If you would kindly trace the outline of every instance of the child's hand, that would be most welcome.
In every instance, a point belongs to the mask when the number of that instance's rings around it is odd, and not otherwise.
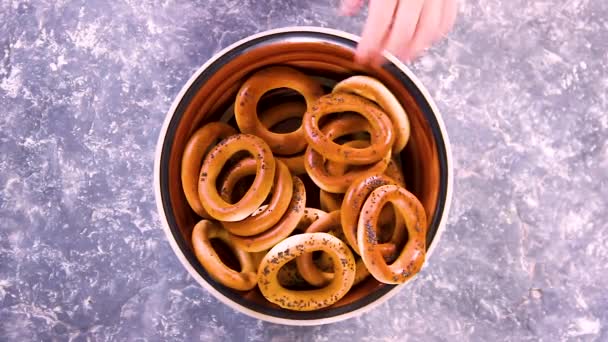
[[[410,61],[419,55],[449,32],[454,23],[457,12],[457,0],[369,0],[369,13],[356,54],[356,62],[363,63],[381,64],[383,62],[382,51],[386,49],[404,61]],[[346,15],[352,15],[358,12],[364,0],[342,0],[342,13]]]

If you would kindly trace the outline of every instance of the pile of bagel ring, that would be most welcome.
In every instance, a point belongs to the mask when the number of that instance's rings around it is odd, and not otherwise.
[[[411,132],[407,114],[393,94],[379,80],[366,76],[353,76],[335,84],[328,94],[318,80],[294,68],[283,66],[272,66],[256,72],[247,79],[238,91],[234,104],[235,127],[220,121],[206,123],[191,135],[184,151],[181,172],[181,181],[188,204],[201,219],[192,229],[192,243],[196,257],[212,278],[225,286],[238,291],[248,291],[257,288],[268,301],[288,310],[309,311],[325,308],[337,302],[357,284],[370,276],[385,284],[401,284],[419,272],[425,259],[427,220],[424,208],[417,198],[407,190],[398,157],[408,141]],[[289,88],[300,94],[306,101],[278,101],[261,110],[257,103],[272,91]],[[212,243],[213,238],[221,240],[238,260],[241,269],[228,267]],[[307,175],[319,189],[319,207],[307,207],[307,192],[302,178]],[[298,129],[288,132],[276,132],[276,126],[292,118],[301,119]]]

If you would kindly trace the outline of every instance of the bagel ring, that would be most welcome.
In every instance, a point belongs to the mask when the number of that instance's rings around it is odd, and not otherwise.
[[[262,96],[268,91],[280,88],[290,88],[301,94],[306,102],[307,110],[310,110],[315,102],[324,93],[321,85],[315,80],[295,69],[283,66],[274,66],[258,71],[245,81],[237,94],[234,108],[236,121],[241,132],[258,136],[268,144],[274,153],[287,155],[297,153],[303,150],[306,146],[303,129],[301,127],[291,133],[273,133],[260,122],[257,111],[257,105]]]
[[[303,287],[309,284],[300,275],[297,270],[297,266],[294,259],[279,270],[277,277],[281,285],[287,287]],[[268,252],[268,250],[265,251],[250,253],[252,256],[256,270],[258,269],[260,264],[262,260]],[[328,261],[331,263],[331,260]],[[257,278],[257,272],[256,275]]]
[[[198,178],[202,163],[207,152],[214,142],[218,139],[223,139],[235,134],[237,134],[236,130],[227,124],[220,122],[211,122],[198,129],[189,139],[184,150],[181,166],[181,177],[182,185],[187,202],[196,214],[204,218],[211,218],[201,203],[198,192]]]
[[[330,212],[341,209],[341,205],[344,195],[339,193],[332,193],[321,189],[319,193],[320,195],[319,199],[321,209],[327,212]],[[326,167],[327,173],[333,177],[340,177],[344,175],[347,171],[348,164],[339,163],[331,161],[326,161]],[[354,141],[349,141],[343,144],[346,145],[351,146],[359,148],[369,146],[369,142],[362,140],[352,140]]]
[[[400,215],[395,216],[392,206],[388,206],[383,209],[380,221],[382,226],[390,225],[393,231],[388,231],[382,230],[380,235],[383,241],[388,240],[399,243],[405,236],[405,230],[403,226],[403,220]],[[320,190],[320,204],[322,209],[329,212],[340,209],[344,196],[343,194],[335,194]],[[383,174],[395,180],[398,185],[405,187],[405,183],[403,175],[400,168],[394,159],[391,159],[388,164]],[[347,171],[348,165],[331,161],[327,161],[326,167],[328,173],[334,177],[340,177]],[[346,143],[356,147],[368,144],[368,142],[361,140],[354,140]],[[353,221],[352,225],[356,225],[356,221]]]
[[[209,220],[202,220],[195,225],[191,235],[194,252],[198,260],[213,279],[226,286],[239,291],[247,291],[253,289],[257,283],[256,269],[254,264],[255,260],[251,254],[235,247],[228,236],[228,232]],[[211,244],[211,239],[218,238],[228,245],[237,258],[242,270],[238,272],[230,268],[223,263]]]
[[[345,163],[339,163],[331,160],[327,160],[325,166],[328,174],[333,177],[340,177],[347,173],[349,165]],[[370,145],[368,141],[362,140],[354,140],[343,143],[343,146],[358,148],[362,148],[367,147]]]
[[[289,287],[302,287],[308,285],[308,284],[300,274],[297,268],[296,260],[292,260],[280,269],[277,275],[280,284]],[[304,233],[309,226],[318,219],[328,214],[321,210],[314,208],[305,208],[304,213],[298,224],[294,230],[300,233]],[[332,263],[330,259],[328,263]]]
[[[266,299],[286,309],[300,311],[310,311],[320,309],[332,305],[342,298],[351,288],[355,277],[355,263],[353,255],[347,244],[330,234],[324,233],[305,233],[291,236],[275,245],[268,253],[262,261],[258,270],[258,285],[261,292]],[[285,264],[304,253],[317,251],[318,250],[329,253],[334,261],[335,275],[328,285],[318,289],[297,291],[285,288],[278,282],[277,273]]]
[[[333,279],[335,273],[324,272],[317,267],[314,262],[312,253],[305,253],[296,258],[296,264],[299,272],[303,279],[312,285],[317,287],[324,286]],[[333,231],[336,237],[340,238],[340,235],[343,235],[340,223],[340,211],[338,210],[329,213],[309,226],[305,233],[329,233]],[[356,262],[354,286],[365,279],[369,274],[362,259],[360,257]],[[392,255],[395,251],[395,246],[392,244],[385,244],[378,247],[383,251],[383,254]]]
[[[306,110],[306,104],[299,102],[285,102],[272,107],[263,112],[260,116],[260,120],[263,125],[269,129],[270,129],[277,124],[288,119],[295,118],[301,118]],[[275,158],[285,163],[294,176],[306,174],[306,170],[304,166],[304,152],[292,155],[275,155]]]
[[[345,93],[332,93],[321,97],[311,109],[307,110],[303,118],[304,135],[309,144],[309,148],[316,150],[326,158],[338,162],[359,165],[369,164],[380,161],[391,151],[395,136],[391,121],[387,115],[377,106],[370,101],[356,95]],[[342,112],[356,112],[365,118],[370,126],[371,146],[360,149],[350,147],[345,147],[335,143],[332,139],[322,132],[318,123],[327,115]]]
[[[381,227],[390,226],[390,230],[382,230],[379,235],[380,241],[390,241],[394,243],[400,243],[405,236],[404,233],[403,220],[399,215],[395,216],[393,206],[388,206],[383,209],[379,220]],[[327,192],[323,190],[320,190],[320,197],[319,195],[321,209],[325,211],[330,212],[341,209],[341,204],[343,200],[344,194],[336,194]],[[387,258],[390,260],[393,256],[387,254]]]
[[[390,118],[394,127],[395,133],[395,140],[392,147],[392,151],[395,155],[401,152],[406,145],[410,137],[410,124],[408,116],[405,110],[391,91],[383,84],[378,80],[369,76],[357,75],[348,78],[336,84],[333,89],[333,92],[342,92],[353,93],[375,102],[383,109]]]
[[[389,284],[401,284],[419,272],[425,260],[427,220],[424,208],[417,198],[405,189],[396,185],[384,185],[375,189],[364,203],[358,223],[357,235],[358,245],[363,260],[374,278],[381,282]],[[403,216],[406,223],[408,235],[408,240],[396,260],[389,265],[383,258],[377,239],[378,221],[378,214],[387,203],[392,203],[397,214]]]
[[[323,272],[323,276],[329,281],[333,275],[333,261],[331,257],[326,253],[322,253],[320,257],[314,261],[319,270]],[[358,259],[355,255],[356,263],[356,270],[355,279],[353,283],[353,287],[354,286],[360,283],[369,277],[370,275],[366,265],[360,257]],[[394,251],[390,251],[389,253],[394,253]],[[312,272],[320,272],[316,270]],[[306,282],[304,278],[301,279]],[[302,276],[298,273],[301,278]]]
[[[309,176],[320,189],[333,193],[345,193],[350,185],[357,179],[369,173],[381,173],[385,170],[390,158],[390,154],[385,155],[383,159],[373,165],[368,169],[351,170],[342,176],[338,177],[331,176],[326,169],[323,157],[309,146],[304,156],[304,165]]]
[[[309,286],[309,285],[299,272],[296,265],[295,260],[291,260],[280,269],[277,274],[277,279],[280,285],[284,287],[294,288],[303,287]]]
[[[405,232],[403,225],[403,220],[400,215],[395,216],[392,206],[388,206],[383,209],[380,221],[382,226],[390,225],[393,231],[382,231],[380,235],[383,238],[382,241],[386,241],[386,233],[389,233],[388,240],[395,242],[400,242],[404,236]],[[344,195],[333,194],[322,190],[320,192],[320,203],[323,210],[330,211],[336,210],[341,208],[341,204],[344,198]],[[405,181],[401,169],[393,157],[389,162],[383,174],[395,180],[397,184],[405,188]],[[335,177],[341,176],[347,171],[348,165],[334,162],[328,160],[326,167],[329,174]],[[361,140],[354,140],[346,143],[356,147],[368,144],[368,142]]]
[[[393,157],[388,163],[384,172],[384,174],[388,176],[397,182],[397,184],[405,188],[406,188],[405,180],[401,168],[397,162]],[[339,163],[332,161],[327,161],[326,164],[327,173],[334,177],[343,176],[347,172],[348,166],[347,164]],[[362,140],[355,140],[344,143],[344,145],[360,148],[369,145],[369,142]]]
[[[223,140],[208,153],[200,171],[198,192],[202,203],[207,212],[214,218],[221,221],[239,221],[244,219],[261,206],[269,194],[273,184],[275,172],[275,160],[269,147],[263,140],[255,136],[247,134],[236,134]],[[257,172],[252,185],[241,199],[235,204],[228,203],[219,195],[216,185],[217,178],[223,167],[230,158],[240,151],[247,151],[257,160]]]
[[[375,189],[383,185],[398,185],[394,180],[383,174],[368,174],[356,180],[348,189],[344,196],[341,208],[341,224],[346,239],[349,244],[357,254],[361,253],[358,246],[357,238],[358,220],[362,212],[362,208],[370,193]],[[400,221],[396,219],[392,242],[397,246],[405,236],[405,230]]]
[[[232,222],[222,222],[223,227],[231,233],[235,235],[244,236],[250,236],[258,234],[270,228],[278,222],[286,211],[293,194],[293,180],[288,168],[281,162],[277,160],[274,180],[269,203],[262,211],[257,210],[250,216],[240,221]],[[227,201],[232,197],[232,193],[236,184],[242,177],[255,174],[256,170],[256,160],[253,158],[245,158],[237,163],[227,172],[220,189],[222,197]]]
[[[332,162],[326,159],[309,145],[304,156],[304,161],[306,170],[311,179],[323,190],[334,193],[344,193],[347,189],[355,180],[368,173],[380,173],[384,172],[391,158],[390,150],[381,160],[367,166],[357,165],[357,169],[350,170],[344,174],[336,175],[330,174],[325,165]],[[367,130],[369,126],[365,120],[358,116],[347,116],[338,120],[333,120],[326,124],[322,129],[323,133],[332,140],[347,135]],[[347,142],[344,148],[354,148],[347,145],[358,146],[362,143]],[[342,166],[338,169],[346,168],[347,163],[339,162]],[[333,172],[340,172],[335,170]]]
[[[291,119],[298,118],[302,118],[306,110],[306,104],[299,102],[293,101],[295,102],[287,102],[278,104],[267,109],[261,113],[259,118],[262,125],[268,129],[272,129],[276,125],[286,120]]]
[[[273,246],[290,235],[295,230],[304,214],[306,199],[306,192],[303,182],[297,177],[293,175],[293,194],[287,209],[278,222],[272,227],[258,234],[251,236],[238,236],[230,233],[230,238],[235,246],[247,252],[258,252],[270,249]]]
[[[405,231],[403,225],[403,220],[399,215],[395,216],[393,206],[388,206],[383,209],[379,220],[381,227],[390,226],[390,230],[382,230],[379,236],[381,241],[389,241],[399,244],[405,236]],[[336,210],[340,210],[344,196],[344,194],[338,194],[327,192],[323,190],[320,190],[319,195],[319,199],[321,210],[328,212],[332,212]],[[393,256],[387,254],[387,258],[390,260]]]

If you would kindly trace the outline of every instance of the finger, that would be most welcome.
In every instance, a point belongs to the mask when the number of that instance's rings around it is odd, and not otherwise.
[[[396,11],[393,27],[386,43],[386,49],[392,53],[398,56],[406,49],[414,35],[421,11],[422,11],[424,0],[406,0],[398,2],[400,3]]]
[[[340,11],[342,15],[345,15],[350,16],[355,14],[361,9],[363,2],[363,0],[342,0],[341,5]]]
[[[414,36],[409,45],[400,56],[406,60],[410,60],[420,55],[423,50],[428,48],[432,43],[439,31],[440,24],[443,6],[443,0],[429,0],[424,4]]]
[[[438,40],[442,38],[447,35],[447,33],[451,30],[454,25],[457,16],[458,10],[458,0],[445,0],[443,6],[441,21],[439,31],[438,30],[439,36],[437,39]]]
[[[398,0],[370,0],[368,17],[364,27],[361,40],[358,45],[356,53],[356,60],[358,63],[365,64],[372,60],[377,55],[381,54],[381,48],[386,37],[389,28],[392,22],[393,15],[397,6]]]

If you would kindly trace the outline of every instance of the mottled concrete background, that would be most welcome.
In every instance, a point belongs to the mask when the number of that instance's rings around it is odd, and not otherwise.
[[[337,18],[332,1],[146,0],[102,1],[68,0],[0,1],[0,340],[125,340],[344,341],[492,341],[497,340],[608,341],[608,164],[608,2],[600,0],[463,0],[457,25],[451,36],[412,66],[437,100],[451,136],[456,170],[454,203],[446,233],[428,267],[417,280],[390,302],[362,317],[334,325],[311,328],[294,328],[263,323],[234,312],[201,289],[180,266],[161,230],[151,186],[154,148],[164,115],[177,92],[193,72],[220,48],[255,32],[288,25],[319,25],[359,33],[364,17]]]

